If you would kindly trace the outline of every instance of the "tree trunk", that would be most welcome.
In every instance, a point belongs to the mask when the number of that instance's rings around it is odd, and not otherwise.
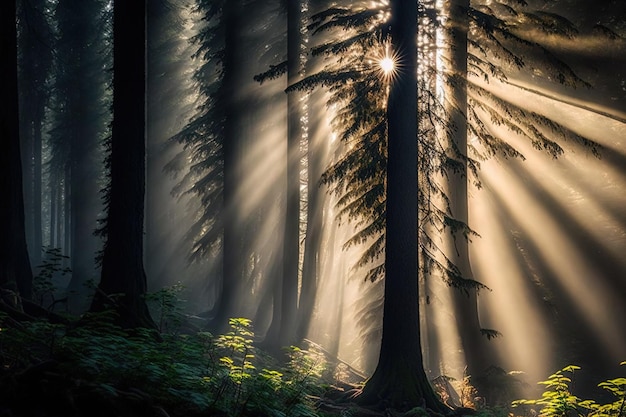
[[[59,186],[54,174],[51,173],[49,178],[50,196],[50,207],[49,230],[49,238],[48,245],[52,248],[57,247],[57,218],[58,196],[58,190]]]
[[[0,1],[0,78],[3,83],[0,93],[0,135],[3,139],[4,148],[0,154],[0,193],[3,197],[3,201],[0,205],[0,262],[0,289],[19,293],[22,298],[30,299],[32,294],[32,274],[26,242],[24,206],[22,183],[22,170],[19,131],[18,95],[17,78],[17,42],[16,19],[16,1]]]
[[[455,129],[453,140],[462,157],[457,159],[463,169],[448,173],[448,190],[451,213],[454,219],[469,224],[468,206],[467,148],[467,74],[469,17],[468,12],[470,5],[468,0],[451,0],[449,14],[451,27],[450,36],[452,45],[449,54],[450,72],[453,82],[447,92],[451,121]],[[473,288],[459,289],[451,288],[456,320],[467,367],[467,373],[471,376],[479,377],[495,359],[495,353],[487,338],[482,336],[478,308],[477,290]],[[465,279],[473,279],[473,275],[469,255],[468,239],[459,231],[453,235],[449,253],[449,257]]]
[[[299,298],[297,339],[301,340],[306,337],[313,314],[318,283],[320,259],[320,248],[322,239],[323,221],[323,201],[324,195],[320,184],[324,167],[323,165],[326,155],[323,136],[319,132],[319,118],[322,114],[320,93],[312,92],[313,97],[309,101],[309,119],[307,161],[308,161],[307,174],[307,207],[306,236],[304,250],[301,293]]]
[[[40,265],[42,260],[43,244],[42,211],[42,133],[44,118],[44,102],[36,110],[33,122],[33,215],[33,243],[31,249],[32,264],[36,266]]]
[[[241,56],[240,34],[242,22],[241,15],[241,1],[230,0],[225,2],[223,9],[222,23],[225,32],[223,69],[224,75],[220,92],[225,110],[225,117],[222,143],[224,178],[223,189],[223,201],[222,217],[224,226],[223,237],[223,269],[221,294],[215,310],[212,327],[219,331],[228,329],[228,319],[239,312],[239,291],[243,277],[244,270],[243,243],[240,209],[238,188],[240,183],[239,166],[241,141],[239,127],[241,107],[239,94],[241,78],[241,70],[239,60]]]
[[[300,92],[294,91],[287,94],[287,106],[288,110],[287,123],[287,186],[286,211],[283,246],[282,303],[282,308],[280,332],[280,341],[284,347],[294,342],[298,297],[299,265],[300,185],[300,173],[301,161],[300,142],[302,138]],[[299,0],[287,0],[288,85],[295,83],[301,77],[301,37],[300,33],[301,5]]]
[[[62,231],[63,243],[63,254],[69,257],[71,254],[72,237],[71,232],[71,197],[73,191],[71,185],[71,165],[68,160],[64,168],[63,206],[63,227]],[[63,267],[71,267],[71,259],[64,258],[63,263]]]
[[[119,315],[119,323],[126,328],[146,327],[156,328],[143,297],[146,293],[147,285],[143,262],[143,235],[145,176],[145,114],[146,0],[130,2],[119,0],[114,3],[114,46],[113,117],[111,147],[111,177],[105,247],[103,256],[101,281],[91,307],[95,311],[102,310],[109,304],[113,306]]]
[[[420,340],[418,276],[418,179],[417,160],[418,156],[417,121],[417,1],[391,0],[391,44],[394,51],[399,56],[398,73],[391,86],[387,110],[388,145],[386,215],[385,280],[382,340],[379,361],[373,376],[367,381],[359,398],[359,403],[384,408],[394,407],[403,411],[418,406],[424,406],[435,411],[444,411],[445,407],[438,399],[429,383],[424,369]]]

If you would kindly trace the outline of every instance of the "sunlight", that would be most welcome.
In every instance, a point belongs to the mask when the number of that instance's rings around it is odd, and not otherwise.
[[[385,57],[379,61],[379,64],[385,76],[390,76],[391,74],[395,69],[395,63],[394,61],[391,57],[387,56]]]
[[[547,363],[560,361],[554,351],[559,342],[554,339],[555,328],[567,327],[563,319],[576,321],[577,335],[582,340],[593,340],[602,345],[609,361],[618,361],[626,345],[615,317],[623,309],[612,286],[624,265],[620,258],[625,238],[619,226],[622,217],[611,206],[619,207],[625,201],[615,193],[624,179],[621,174],[602,161],[587,155],[578,155],[570,149],[557,161],[537,151],[510,132],[506,132],[510,142],[525,154],[527,161],[488,162],[482,165],[481,177],[489,195],[476,194],[480,197],[473,202],[473,224],[483,237],[474,243],[473,264],[482,280],[495,291],[487,300],[492,319],[507,337],[502,340],[506,352],[515,352],[514,356],[506,355],[509,367],[531,373],[556,367]],[[524,340],[542,340],[541,344],[526,347]],[[605,120],[602,126],[596,122],[598,133],[608,127]],[[585,174],[591,172],[602,173],[593,177]],[[497,257],[481,255],[496,253]],[[593,117],[587,111],[586,120]],[[500,271],[506,271],[504,281]],[[542,344],[543,352],[536,350]]]

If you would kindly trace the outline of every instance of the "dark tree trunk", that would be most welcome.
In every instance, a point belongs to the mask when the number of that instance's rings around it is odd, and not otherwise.
[[[294,91],[287,94],[287,106],[288,110],[287,121],[287,186],[286,211],[283,246],[283,254],[282,317],[280,329],[280,340],[282,345],[286,346],[294,342],[298,297],[299,265],[300,185],[300,173],[301,161],[300,142],[302,138],[300,92]],[[301,38],[300,31],[301,5],[299,0],[287,0],[287,42],[288,64],[288,85],[295,83],[301,77]]]
[[[392,83],[387,107],[388,131],[388,158],[387,169],[385,275],[384,306],[381,349],[377,367],[372,377],[367,382],[359,398],[359,403],[387,408],[391,407],[404,410],[423,405],[435,411],[443,411],[444,407],[438,399],[428,381],[423,364],[420,340],[418,277],[418,224],[417,119],[417,1],[391,0],[391,24],[392,48],[399,55],[398,74]]]
[[[64,169],[63,205],[63,226],[62,230],[63,246],[63,254],[69,257],[71,254],[72,237],[71,232],[71,196],[73,191],[71,187],[71,165],[67,163]],[[71,259],[64,258],[63,263],[63,267],[70,267]]]
[[[58,196],[58,189],[59,187],[54,175],[51,173],[49,182],[50,190],[50,205],[49,234],[49,238],[48,245],[51,247],[57,247],[57,218]]]
[[[228,318],[239,314],[238,295],[244,272],[243,241],[240,211],[237,199],[241,197],[237,191],[240,183],[239,166],[241,142],[239,127],[241,109],[240,90],[241,75],[242,69],[239,61],[241,57],[241,41],[240,36],[242,21],[241,1],[229,0],[224,3],[221,24],[224,28],[224,56],[223,67],[224,75],[221,88],[222,104],[225,108],[225,117],[222,143],[224,176],[223,205],[222,217],[224,226],[223,235],[223,270],[221,294],[215,310],[212,327],[218,330],[228,329]]]
[[[42,133],[44,118],[44,103],[37,108],[33,122],[33,241],[31,249],[31,260],[34,266],[40,265],[42,259],[43,245],[42,210]]]
[[[111,303],[119,315],[119,323],[126,328],[146,327],[156,328],[143,298],[147,285],[143,262],[143,234],[145,175],[145,114],[146,0],[128,1],[119,0],[114,3],[114,46],[113,117],[111,147],[111,177],[105,247],[102,262],[102,277],[91,308],[97,312]]]
[[[17,42],[16,19],[16,1],[0,1],[0,78],[3,84],[0,90],[0,135],[4,149],[0,153],[0,193],[3,197],[3,201],[0,205],[0,267],[0,289],[18,292],[23,298],[30,299],[32,294],[32,274],[26,242],[23,192],[22,185],[22,169],[20,149],[17,74]]]

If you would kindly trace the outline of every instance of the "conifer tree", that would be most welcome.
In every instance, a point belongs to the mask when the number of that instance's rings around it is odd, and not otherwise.
[[[65,225],[65,236],[69,238],[69,250],[71,277],[68,287],[68,308],[75,313],[85,312],[89,305],[86,283],[97,280],[96,256],[101,247],[94,232],[98,227],[98,214],[102,210],[99,193],[102,165],[99,161],[102,152],[101,144],[105,135],[108,116],[105,92],[108,80],[106,74],[102,69],[106,66],[110,42],[105,41],[110,32],[110,16],[105,10],[105,3],[100,0],[77,1],[73,0],[60,0],[55,9],[59,36],[56,44],[57,56],[55,82],[55,125],[53,131],[53,171],[60,163],[66,175],[64,184],[67,215],[70,219]]]
[[[20,133],[24,166],[24,180],[27,240],[30,248],[30,255],[33,266],[38,266],[41,262],[43,244],[42,203],[43,160],[42,155],[43,135],[45,128],[46,110],[50,97],[50,82],[53,57],[53,50],[50,41],[53,36],[47,4],[44,0],[18,2],[18,52],[20,103]]]
[[[419,322],[418,261],[418,201],[417,194],[418,186],[417,47],[414,41],[417,31],[417,2],[391,0],[391,39],[390,48],[397,56],[398,71],[391,83],[387,107],[387,151],[385,253],[385,297],[383,317],[381,350],[377,367],[372,376],[366,383],[358,400],[362,404],[387,405],[396,408],[408,409],[421,405],[437,411],[443,411],[444,407],[434,393],[425,373],[422,357]]]
[[[2,292],[2,302],[17,308],[16,296],[28,299],[32,296],[32,274],[26,242],[23,192],[22,187],[22,172],[19,129],[18,91],[17,39],[16,16],[16,1],[3,1],[0,5],[0,54],[3,58],[0,63],[0,76],[4,83],[0,91],[0,134],[4,148],[0,155],[0,191],[4,200],[0,207],[0,217],[3,231],[0,235],[0,288]]]
[[[119,316],[119,323],[126,328],[146,327],[155,328],[144,298],[147,288],[146,277],[143,265],[143,233],[145,178],[145,112],[146,0],[133,2],[115,1],[113,10],[114,18],[113,31],[114,37],[113,120],[110,156],[110,182],[107,198],[108,212],[104,231],[106,239],[102,260],[102,276],[91,306],[91,311],[99,311],[108,307],[113,307]]]

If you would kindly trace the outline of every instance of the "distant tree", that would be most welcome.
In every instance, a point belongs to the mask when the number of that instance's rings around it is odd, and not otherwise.
[[[43,245],[42,204],[42,182],[43,178],[42,165],[42,138],[45,127],[46,108],[50,98],[50,83],[53,55],[51,17],[45,0],[18,1],[18,52],[20,104],[20,132],[23,160],[27,240],[30,248],[30,255],[33,266],[40,265]]]
[[[245,186],[251,179],[252,166],[245,166],[248,148],[259,144],[249,133],[260,106],[251,96],[247,87],[253,78],[246,73],[258,58],[249,51],[256,51],[258,39],[248,34],[246,28],[255,31],[261,25],[257,15],[264,12],[266,2],[254,1],[239,1],[219,2],[202,0],[195,3],[202,23],[197,35],[192,38],[198,65],[193,77],[198,93],[195,111],[189,121],[172,139],[182,144],[186,148],[168,164],[168,169],[185,173],[175,188],[175,193],[197,195],[201,208],[188,234],[193,243],[190,261],[217,259],[216,266],[209,271],[207,283],[210,290],[210,327],[217,329],[227,325],[228,317],[252,314],[256,307],[253,303],[243,303],[246,294],[251,296],[251,289],[260,286],[263,293],[272,293],[270,280],[277,279],[283,271],[277,254],[271,252],[274,245],[264,242],[265,256],[260,255],[255,239],[246,238],[256,233],[270,211],[265,205],[282,205],[282,196],[260,203],[243,192]],[[187,171],[186,156],[192,160]],[[282,228],[275,238],[282,239]],[[280,295],[272,295],[273,299],[280,299]],[[265,267],[273,271],[265,274]]]
[[[283,244],[282,303],[282,307],[279,346],[288,346],[294,342],[297,321],[300,249],[300,175],[302,158],[301,151],[302,131],[302,111],[301,96],[299,91],[290,91],[287,95],[287,178],[286,209]],[[289,85],[295,83],[301,78],[303,70],[302,58],[301,11],[302,5],[300,0],[287,0],[287,81]]]
[[[18,91],[17,40],[16,15],[16,1],[1,1],[0,8],[0,54],[3,58],[0,63],[0,76],[4,83],[0,91],[0,134],[3,144],[3,149],[0,153],[0,193],[3,197],[3,202],[0,206],[0,221],[2,232],[0,236],[0,290],[2,290],[2,303],[15,304],[10,298],[12,293],[25,299],[30,299],[32,292],[32,272],[26,243],[24,205],[22,183],[22,169],[19,130]]]
[[[172,195],[172,189],[177,182],[164,168],[175,153],[181,149],[180,145],[170,141],[171,136],[176,133],[181,119],[187,116],[191,106],[182,104],[191,87],[187,74],[190,65],[191,45],[184,35],[191,18],[185,16],[191,9],[194,0],[148,0],[147,41],[148,54],[147,95],[146,202],[145,245],[146,272],[150,278],[149,285],[158,288],[163,285],[170,285],[181,279],[181,271],[188,267],[187,260],[191,244],[184,237],[192,221],[189,216],[181,216],[183,206],[189,210],[189,196],[180,199]]]
[[[112,307],[119,313],[120,324],[126,328],[146,327],[156,328],[143,297],[148,289],[143,263],[143,234],[145,179],[145,136],[146,70],[145,66],[146,48],[146,0],[140,1],[116,1],[114,5],[113,33],[114,63],[113,86],[113,120],[110,150],[110,181],[107,197],[107,217],[104,232],[106,239],[102,260],[102,276],[91,306],[92,312]]]
[[[70,310],[75,313],[85,312],[89,305],[86,283],[97,279],[97,271],[95,259],[100,246],[94,232],[98,226],[98,213],[102,211],[99,196],[102,152],[101,145],[107,129],[107,102],[105,94],[108,78],[105,71],[110,43],[106,38],[110,33],[110,16],[105,10],[105,2],[98,0],[60,0],[55,8],[58,29],[56,73],[55,80],[55,120],[52,139],[54,159],[53,171],[61,164],[65,175],[66,208],[69,212],[69,221],[66,225],[65,235],[69,237],[69,250],[71,277],[67,290]]]

